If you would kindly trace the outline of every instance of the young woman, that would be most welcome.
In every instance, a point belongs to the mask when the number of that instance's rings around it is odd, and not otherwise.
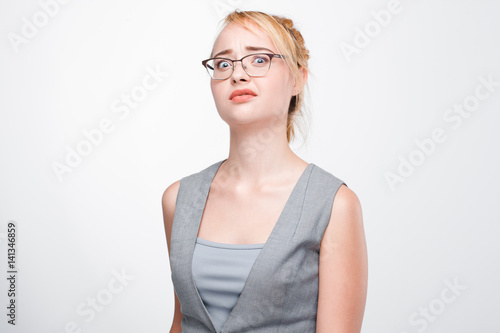
[[[171,332],[320,332],[351,333],[360,332],[364,313],[367,289],[367,254],[360,202],[354,192],[341,180],[313,163],[308,163],[297,156],[288,145],[294,134],[294,123],[301,111],[308,74],[308,52],[300,32],[295,29],[292,20],[255,11],[235,11],[227,16],[208,59],[202,62],[211,77],[211,88],[218,113],[230,127],[230,148],[228,157],[196,173],[176,181],[165,190],[162,200],[165,228],[175,295],[175,310]]]

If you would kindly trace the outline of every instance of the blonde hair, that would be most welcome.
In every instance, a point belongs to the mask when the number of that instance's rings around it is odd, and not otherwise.
[[[238,23],[247,28],[249,28],[248,22],[253,23],[265,31],[269,36],[278,50],[278,53],[285,56],[284,60],[296,81],[302,84],[303,78],[301,70],[303,68],[309,72],[308,64],[309,56],[309,52],[305,46],[304,40],[300,32],[295,28],[292,20],[281,16],[271,15],[258,11],[239,11],[236,9],[225,17],[223,24],[220,30],[221,32],[229,23],[234,22]],[[305,88],[309,89],[306,83],[301,91],[296,95],[291,98],[288,111],[287,122],[287,140],[289,143],[296,137],[294,125],[297,124],[300,132],[305,136],[297,120],[304,115],[305,107],[304,109]]]

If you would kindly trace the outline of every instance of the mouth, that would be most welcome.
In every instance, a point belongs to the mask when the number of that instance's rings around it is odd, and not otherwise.
[[[237,90],[233,91],[229,98],[231,100],[236,102],[241,101],[246,101],[258,95],[250,89],[243,89],[241,90]]]
[[[240,96],[236,96],[231,99],[231,101],[237,103],[244,102],[255,97],[254,95],[238,95]]]

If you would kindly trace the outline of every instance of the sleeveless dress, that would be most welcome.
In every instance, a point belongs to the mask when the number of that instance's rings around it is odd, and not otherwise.
[[[198,290],[193,273],[194,249],[201,238],[197,237],[203,213],[213,179],[224,159],[198,172],[182,178],[180,183],[172,227],[170,252],[171,274],[173,285],[181,306],[182,318],[181,324],[183,333],[198,333],[202,332],[221,333],[257,333],[286,332],[315,333],[319,286],[319,251],[322,238],[329,221],[334,198],[338,189],[344,182],[313,163],[308,165],[297,182],[267,241],[262,245],[252,265],[237,299],[221,327],[219,321],[214,322]]]

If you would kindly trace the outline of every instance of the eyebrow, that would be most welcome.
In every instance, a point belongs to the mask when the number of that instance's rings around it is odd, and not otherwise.
[[[265,50],[270,52],[274,54],[275,52],[269,49],[264,47],[248,46],[245,49],[249,51],[258,51]],[[227,49],[217,53],[213,58],[230,53],[234,50],[230,49]]]

